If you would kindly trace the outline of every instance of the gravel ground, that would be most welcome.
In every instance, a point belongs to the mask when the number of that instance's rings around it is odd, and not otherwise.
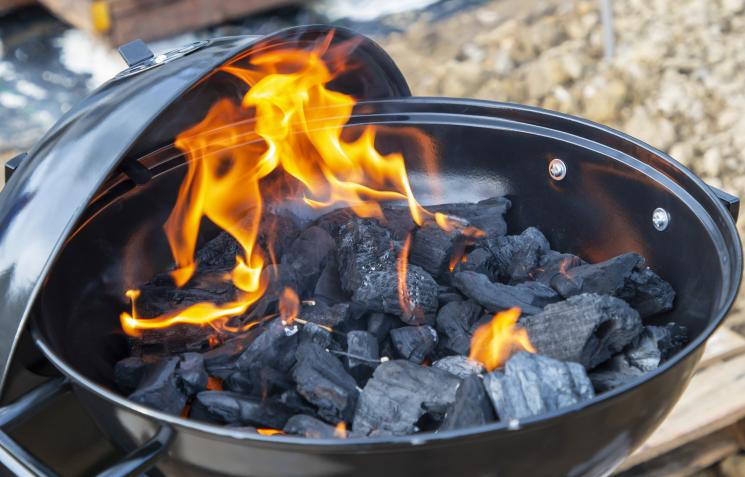
[[[629,133],[672,155],[711,184],[745,198],[745,163],[740,156],[745,147],[745,33],[745,0],[613,0],[617,51],[611,59],[604,59],[602,33],[597,1],[554,2],[492,1],[432,26],[425,18],[413,23],[405,33],[392,34],[381,42],[401,67],[415,94],[472,97],[524,103],[582,116]],[[745,296],[741,296],[727,322],[734,328],[745,333]],[[740,234],[744,229],[745,220],[740,221]]]

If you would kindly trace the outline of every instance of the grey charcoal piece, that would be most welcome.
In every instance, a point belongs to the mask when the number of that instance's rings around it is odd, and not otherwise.
[[[542,256],[536,269],[531,274],[532,279],[546,285],[550,285],[555,276],[562,274],[575,267],[587,264],[584,260],[572,254],[566,253],[561,253],[556,251],[550,250]]]
[[[397,255],[397,249],[390,233],[375,220],[355,217],[344,225],[339,232],[337,258],[340,281],[343,290],[351,294],[357,292],[369,275],[373,273],[395,270]]]
[[[180,361],[176,373],[179,383],[187,395],[192,395],[197,393],[206,389],[208,382],[208,376],[204,362],[204,358],[201,354],[192,352],[180,355]]]
[[[423,326],[405,326],[391,330],[390,335],[393,345],[400,357],[406,359],[415,363],[420,364],[433,353],[438,343],[438,335],[434,328],[425,325]]]
[[[638,377],[644,375],[643,371],[629,364],[627,357],[623,353],[615,356],[610,360],[589,373],[589,377],[597,393],[602,393],[623,385]]]
[[[551,281],[551,286],[555,289],[564,297],[568,297],[584,293],[592,293],[612,295],[617,295],[622,289],[634,270],[644,265],[644,258],[635,253],[626,253],[596,264],[586,264],[571,268],[562,274],[555,275]]]
[[[440,348],[446,352],[463,355],[467,355],[470,349],[471,335],[470,330],[474,323],[481,317],[482,311],[481,306],[471,301],[456,301],[445,304],[438,312],[436,319],[436,328],[440,335],[441,343]]]
[[[529,227],[520,234],[502,237],[492,241],[487,241],[488,246],[494,257],[494,268],[497,272],[498,278],[513,283],[517,283],[531,279],[531,274],[538,266],[542,255],[550,250],[548,240],[536,227]]]
[[[293,327],[285,327],[279,319],[275,319],[263,327],[263,331],[245,350],[237,360],[238,369],[245,370],[255,366],[271,366],[280,371],[285,372],[289,371],[295,363],[295,353],[298,343],[298,333],[293,331]]]
[[[626,301],[634,308],[638,311],[643,318],[667,311],[672,309],[676,294],[671,285],[660,277],[649,268],[633,272],[625,282],[624,287],[618,292],[618,296]]]
[[[374,335],[380,345],[388,337],[390,330],[400,325],[400,322],[396,316],[380,312],[370,313],[367,322],[367,331]]]
[[[150,367],[137,388],[128,398],[132,401],[172,415],[179,415],[186,404],[187,396],[179,385],[176,371],[179,361],[178,356],[164,359]]]
[[[472,360],[465,356],[459,355],[455,355],[442,358],[434,362],[432,366],[446,371],[460,378],[465,378],[469,376],[480,374],[484,372],[484,367],[479,362]]]
[[[282,256],[282,265],[290,268],[298,283],[297,294],[303,296],[313,291],[326,264],[327,258],[336,248],[336,243],[326,230],[316,226],[312,226],[303,230]]]
[[[225,424],[238,425],[246,425],[277,429],[282,429],[293,412],[285,405],[273,399],[262,399],[258,397],[251,397],[228,391],[204,391],[197,394],[192,407],[191,416],[198,419],[214,421]]]
[[[128,394],[135,390],[145,375],[149,365],[141,357],[130,356],[119,361],[115,364],[114,371],[114,381],[118,389],[123,392]]]
[[[409,254],[409,262],[422,268],[434,277],[438,277],[445,274],[449,271],[450,258],[457,249],[465,249],[466,238],[458,230],[446,231],[434,222],[428,222],[414,231]]]
[[[486,392],[482,379],[476,375],[471,375],[464,378],[456,393],[455,402],[450,406],[446,412],[444,420],[439,430],[443,431],[477,426],[495,421],[496,418],[493,406]]]
[[[303,436],[308,438],[321,439],[354,437],[353,433],[350,432],[345,435],[340,435],[336,428],[320,420],[308,415],[298,414],[289,419],[283,429],[286,434]]]
[[[488,310],[493,313],[514,307],[519,307],[523,314],[535,314],[541,312],[541,308],[534,303],[541,303],[541,298],[536,296],[535,291],[528,287],[511,286],[500,283],[491,282],[487,276],[476,272],[465,271],[453,274],[453,283],[462,293]]]
[[[350,374],[360,383],[364,383],[371,375],[379,363],[379,347],[377,338],[370,332],[359,330],[347,332],[347,350],[349,356],[344,357],[345,364]]]

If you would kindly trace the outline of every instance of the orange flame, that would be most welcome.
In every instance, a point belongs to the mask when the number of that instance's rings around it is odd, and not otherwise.
[[[515,351],[524,350],[532,353],[536,352],[529,338],[526,330],[516,325],[521,313],[520,308],[515,307],[504,311],[496,313],[491,321],[477,328],[472,338],[469,358],[483,364],[487,371],[491,371],[500,367]]]
[[[276,429],[266,428],[257,428],[256,430],[258,434],[266,436],[280,435],[284,435],[284,432],[280,430]]]
[[[334,435],[339,438],[346,439],[348,435],[346,423],[344,421],[340,421],[335,427]]]
[[[207,388],[208,390],[217,391],[222,391],[223,389],[223,381],[220,379],[212,376],[208,376]]]
[[[304,202],[313,208],[344,204],[362,217],[382,217],[379,200],[406,200],[413,220],[420,225],[431,215],[419,205],[413,194],[401,153],[382,155],[375,147],[376,130],[370,125],[356,139],[348,140],[341,135],[356,103],[354,98],[326,87],[344,68],[337,44],[329,61],[324,59],[333,39],[330,34],[309,49],[293,48],[261,51],[242,58],[248,62],[246,67],[228,65],[219,69],[242,80],[250,87],[238,105],[228,99],[217,100],[202,121],[178,135],[174,145],[184,152],[187,159],[187,170],[174,207],[164,227],[176,266],[171,275],[177,286],[185,286],[197,269],[194,255],[200,224],[205,217],[230,234],[242,248],[228,277],[239,291],[234,301],[220,304],[202,302],[154,318],[139,317],[135,307],[136,289],[126,292],[133,305],[131,313],[122,313],[120,320],[125,332],[136,337],[141,330],[183,324],[205,326],[231,331],[247,328],[228,328],[229,319],[244,314],[265,292],[267,281],[262,275],[266,254],[272,257],[272,250],[264,251],[257,241],[264,203],[272,191],[264,179],[278,170],[293,184],[305,190]]]
[[[300,302],[297,294],[292,288],[286,287],[281,294],[278,307],[282,323],[286,326],[293,324],[299,313],[300,307]]]
[[[412,237],[411,233],[407,234],[407,235],[396,264],[398,284],[397,286],[399,303],[403,312],[408,315],[413,316],[418,312],[412,304],[409,293],[407,281],[408,267],[408,258]]]

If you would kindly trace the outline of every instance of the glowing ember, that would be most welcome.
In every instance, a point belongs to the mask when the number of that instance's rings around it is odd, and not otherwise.
[[[339,438],[345,439],[348,435],[346,423],[344,421],[340,421],[335,427],[334,435]]]
[[[266,436],[280,435],[284,435],[284,432],[280,430],[276,429],[266,428],[257,428],[256,430],[258,434]]]
[[[211,376],[208,377],[207,388],[208,390],[217,391],[222,391],[223,389],[223,382],[221,379]]]
[[[408,266],[408,256],[411,243],[411,234],[409,233],[406,238],[400,254],[397,261],[398,293],[399,302],[404,313],[411,316],[415,310],[412,310],[412,304],[408,290],[407,280]]]
[[[526,330],[515,325],[521,314],[520,308],[515,307],[495,314],[492,320],[476,329],[472,338],[469,358],[479,362],[489,371],[499,368],[515,351],[524,350],[535,354],[535,350],[530,341]]]
[[[185,285],[197,270],[194,255],[201,220],[204,216],[230,234],[240,244],[242,251],[229,278],[239,291],[236,301],[221,304],[201,303],[155,318],[138,317],[135,304],[137,290],[126,292],[133,305],[132,312],[120,315],[125,333],[137,336],[140,330],[167,327],[177,324],[206,325],[233,331],[228,325],[230,318],[241,315],[262,296],[268,284],[261,279],[267,251],[263,251],[257,242],[264,201],[273,193],[260,181],[276,170],[281,170],[306,191],[304,202],[313,208],[345,204],[361,217],[382,217],[379,200],[406,200],[413,220],[419,225],[431,215],[420,206],[413,195],[402,154],[381,155],[375,148],[375,128],[367,127],[357,139],[346,142],[341,133],[357,101],[351,96],[331,90],[325,86],[345,69],[342,61],[325,62],[324,55],[329,53],[332,35],[328,35],[310,50],[290,48],[262,52],[250,57],[248,67],[226,66],[220,69],[246,82],[250,87],[239,105],[227,99],[216,102],[201,122],[180,134],[174,144],[186,154],[188,167],[173,210],[164,227],[176,265],[172,277],[178,287]],[[332,47],[337,54],[344,45]]]
[[[286,287],[281,294],[278,307],[279,307],[280,318],[283,324],[286,326],[292,325],[297,317],[300,309],[300,301],[295,291],[291,288]]]

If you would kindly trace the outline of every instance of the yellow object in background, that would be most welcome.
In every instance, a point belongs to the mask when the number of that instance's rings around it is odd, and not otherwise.
[[[95,31],[103,33],[108,31],[111,27],[111,19],[110,19],[108,2],[105,0],[96,0],[92,2],[90,7],[92,20]]]

